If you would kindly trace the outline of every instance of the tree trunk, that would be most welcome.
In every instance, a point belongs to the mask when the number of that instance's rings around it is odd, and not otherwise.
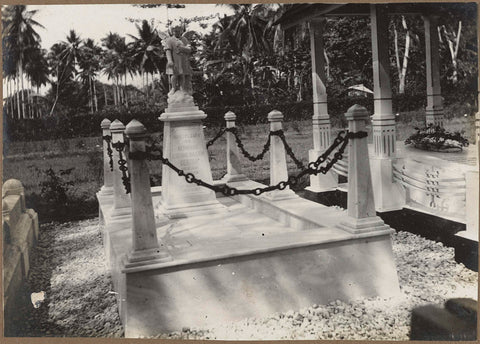
[[[102,84],[102,86],[104,94],[104,99],[105,107],[109,106],[108,105],[107,94],[105,86],[105,84]]]
[[[146,87],[145,89],[147,100],[148,101],[150,97],[149,98],[149,93],[148,78],[148,73],[149,72],[145,73],[146,81]]]
[[[22,118],[25,118],[26,114],[25,103],[24,82],[24,79],[22,62],[20,60],[19,67],[19,73],[21,80],[21,92],[22,110]]]
[[[401,70],[400,59],[400,55],[398,43],[398,34],[397,29],[395,23],[394,26],[394,43],[395,51],[396,65],[399,78],[400,78]]]
[[[112,91],[114,103],[114,106],[117,106],[117,97],[115,84],[112,84]]]
[[[152,87],[151,85],[152,97],[154,104],[156,100],[155,93],[155,89],[154,76],[154,72],[152,72]]]
[[[31,80],[29,80],[29,86],[28,90],[29,98],[28,96],[29,112],[29,116],[30,118],[34,118],[33,109],[33,96]]]
[[[8,104],[6,104],[7,106],[7,115],[11,116],[13,119],[13,115],[12,98],[12,91],[11,78],[7,78],[7,94]]]
[[[93,114],[93,100],[92,83],[92,79],[90,75],[88,76],[89,88],[89,99],[90,113]]]
[[[98,112],[98,100],[97,95],[95,82],[95,78],[93,78],[93,86],[94,102],[94,106],[95,112]]]
[[[405,48],[403,61],[402,65],[402,69],[399,78],[399,93],[402,94],[405,92],[405,84],[407,69],[409,56],[410,44],[410,32],[407,25],[406,20],[404,16],[402,16],[402,23],[406,31],[405,42]]]
[[[128,101],[127,84],[127,76],[125,73],[124,80],[124,92],[125,100],[125,104],[128,108],[129,103],[128,105]]]
[[[325,65],[325,69],[327,81],[331,79],[330,74],[330,61],[327,54],[326,50],[325,48],[323,52],[324,53]]]
[[[55,97],[54,102],[50,111],[49,116],[52,116],[57,102],[59,97],[59,89],[61,76],[59,74],[59,66],[57,66],[57,82],[56,93]]]
[[[5,104],[5,114],[8,118],[9,114],[9,109],[10,101],[9,103],[10,98],[9,91],[9,81],[10,80],[6,79],[6,90],[7,96]]]
[[[17,107],[18,120],[19,119],[21,119],[21,115],[20,100],[20,89],[18,77],[18,72],[17,75],[15,79],[16,89]]]
[[[40,113],[39,101],[39,97],[36,97],[35,103],[36,105],[36,117],[40,118],[41,117],[42,117]],[[37,95],[39,95],[39,87],[37,84]]]
[[[144,94],[144,100],[146,103],[147,97],[146,99],[145,88],[145,75],[142,67],[141,71],[142,83],[142,91]]]

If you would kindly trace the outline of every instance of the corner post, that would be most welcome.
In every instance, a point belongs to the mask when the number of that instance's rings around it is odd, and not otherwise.
[[[145,156],[146,146],[145,148],[146,129],[138,120],[133,120],[127,125],[125,133],[129,139],[129,160],[131,191],[132,207],[132,250],[127,256],[127,261],[125,267],[130,267],[152,263],[171,259],[165,247],[160,247],[157,236],[151,190],[149,176],[149,171]]]
[[[314,19],[310,21],[310,40],[311,52],[312,74],[313,106],[314,114],[312,118],[313,134],[313,149],[309,151],[309,161],[314,161],[331,145],[331,124],[328,112],[326,87],[327,79],[325,71],[325,56],[323,36],[326,20],[323,16],[318,19]],[[334,191],[338,185],[338,176],[331,171],[326,174],[310,175],[310,186],[306,189],[313,192]]]
[[[236,143],[234,134],[232,132],[226,131],[227,143],[227,174],[221,180],[227,183],[230,182],[243,181],[247,180],[246,176],[242,172],[242,168],[240,158],[240,154]],[[232,111],[228,111],[224,116],[226,123],[226,128],[235,128],[235,124],[236,116]]]
[[[348,189],[347,212],[348,216],[346,220],[341,222],[339,227],[349,232],[354,233],[370,232],[376,230],[381,230],[389,228],[380,217],[376,216],[372,182],[370,170],[367,138],[366,136],[361,138],[357,137],[349,139],[348,147],[349,151],[348,172]],[[367,109],[359,105],[352,105],[345,114],[348,124],[349,130],[349,134],[357,134],[362,132],[366,132],[365,123],[369,116]]]
[[[281,139],[275,135],[270,136],[270,185],[275,185],[283,181],[288,181],[288,173],[285,148]],[[282,123],[284,116],[280,111],[274,110],[268,114],[268,120],[270,124],[270,132],[282,130]],[[266,197],[272,200],[277,200],[298,197],[288,186],[283,190],[275,190],[266,194]]]
[[[427,15],[423,17],[424,21],[425,33],[426,68],[427,88],[426,125],[432,124],[436,126],[443,126],[443,105],[440,82],[440,70],[439,49],[438,26],[438,16],[432,15]]]
[[[120,153],[117,149],[113,149],[113,157],[114,169],[113,173],[114,179],[114,202],[113,211],[111,217],[121,220],[119,219],[129,218],[131,215],[131,203],[130,196],[126,193],[122,178],[122,173],[119,167]],[[124,134],[125,126],[117,119],[111,123],[110,128],[112,139],[112,145],[118,143],[124,144]],[[122,158],[126,160],[127,159],[125,146],[122,151]]]
[[[99,196],[111,196],[114,194],[113,181],[113,172],[110,165],[109,149],[112,149],[111,145],[112,141],[111,133],[110,129],[111,121],[106,118],[101,122],[103,140],[103,144],[104,180],[104,184],[100,190]],[[113,149],[112,152],[113,155]]]

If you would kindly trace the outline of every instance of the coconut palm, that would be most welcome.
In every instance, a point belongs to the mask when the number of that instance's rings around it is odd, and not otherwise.
[[[128,35],[134,40],[131,44],[130,47],[132,55],[134,67],[139,71],[142,77],[143,89],[145,89],[145,83],[144,76],[152,73],[152,80],[155,72],[160,72],[160,65],[164,56],[163,50],[161,46],[161,40],[158,34],[146,20],[142,20],[142,26],[136,25],[138,33],[138,38],[132,35]],[[148,85],[147,87],[147,98],[148,96]]]
[[[79,63],[80,71],[80,75],[83,81],[87,86],[89,97],[89,104],[91,112],[98,111],[98,102],[97,98],[95,82],[97,73],[100,69],[100,63],[102,51],[101,47],[97,46],[92,39],[87,39],[83,41],[80,53]]]
[[[42,25],[33,19],[34,15],[38,12],[36,10],[28,11],[26,5],[13,5],[11,6],[6,6],[3,10],[4,17],[3,21],[2,42],[6,51],[9,56],[8,61],[14,61],[16,79],[21,82],[22,93],[20,91],[22,98],[22,111],[20,114],[20,106],[17,106],[18,110],[18,117],[25,117],[25,96],[23,91],[24,87],[24,68],[28,57],[28,53],[33,48],[39,47],[40,41],[40,35],[35,31],[35,27],[43,28]],[[20,100],[17,97],[17,105]]]
[[[122,37],[115,33],[110,33],[102,39],[102,44],[108,49],[104,55],[104,72],[108,77],[110,79],[114,79],[116,86],[116,95],[114,92],[114,99],[116,99],[115,103],[120,104],[122,103],[128,106],[128,102],[126,90],[126,84],[127,74],[133,75],[133,60],[127,45],[125,41],[125,37]],[[120,84],[123,78],[124,84],[124,89],[122,93],[119,83]]]
[[[46,85],[50,81],[49,76],[49,69],[46,57],[47,53],[46,50],[40,49],[34,49],[28,54],[29,58],[25,67],[25,71],[28,76],[32,86],[36,88],[35,106],[35,110],[38,117],[39,113],[38,99],[40,87]]]
[[[66,83],[72,81],[78,73],[77,67],[81,52],[81,39],[74,30],[71,29],[65,41],[58,42],[51,47],[49,55],[49,59],[52,73],[57,79],[56,84],[56,89],[54,101],[49,115],[52,115],[58,101],[61,87]]]

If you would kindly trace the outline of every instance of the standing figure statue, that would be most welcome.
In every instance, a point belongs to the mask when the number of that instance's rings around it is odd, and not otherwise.
[[[170,90],[168,94],[169,98],[173,96],[178,91],[185,94],[192,95],[192,85],[191,81],[192,71],[189,60],[191,49],[189,42],[186,37],[182,36],[183,26],[177,26],[172,29],[173,35],[164,39],[163,43],[167,58],[166,73],[169,77],[169,82]]]

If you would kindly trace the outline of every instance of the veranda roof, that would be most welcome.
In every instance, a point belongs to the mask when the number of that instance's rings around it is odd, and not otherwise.
[[[282,29],[287,29],[308,20],[321,16],[336,16],[359,15],[370,15],[370,3],[350,3],[338,4],[316,3],[309,3],[307,4],[286,4],[287,8],[285,12],[274,24],[280,24]],[[418,15],[426,14],[447,15],[453,12],[462,12],[466,10],[465,5],[471,3],[390,3],[387,5],[389,14]]]

